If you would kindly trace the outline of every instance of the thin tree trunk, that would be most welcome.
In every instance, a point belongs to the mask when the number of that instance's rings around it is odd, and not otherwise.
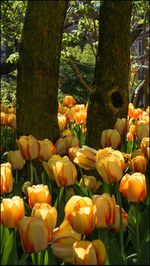
[[[58,104],[57,100],[58,90],[59,65],[60,59],[62,35],[63,33],[63,26],[68,5],[68,0],[64,1],[59,0],[55,1],[52,0],[48,1],[28,1],[22,36],[20,45],[17,81],[17,130],[18,136],[31,134],[38,139],[48,138],[55,143],[59,136],[59,130],[57,116],[57,110]]]
[[[100,148],[100,142],[101,134],[104,129],[113,128],[117,118],[127,117],[129,99],[128,86],[129,77],[130,59],[130,33],[131,9],[132,1],[110,1],[103,1],[100,11],[99,36],[99,44],[95,70],[95,79],[94,90],[89,102],[87,118],[87,137],[86,144],[96,149]]]

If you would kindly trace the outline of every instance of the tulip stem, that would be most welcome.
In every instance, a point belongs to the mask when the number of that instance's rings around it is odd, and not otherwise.
[[[119,183],[116,183],[115,189],[116,187],[116,193],[118,204],[120,208],[120,241],[121,255],[124,261],[125,261],[124,246],[123,231],[123,226],[122,211],[122,207],[121,196],[119,190]]]
[[[139,228],[138,213],[138,204],[136,204],[136,239],[137,253],[137,259],[139,255],[140,241]]]
[[[17,173],[15,173],[16,177],[16,183],[18,183],[18,170],[14,171]]]
[[[33,169],[32,160],[30,160],[30,170],[31,180],[31,184],[33,184],[34,179],[33,176],[34,178],[33,173]]]

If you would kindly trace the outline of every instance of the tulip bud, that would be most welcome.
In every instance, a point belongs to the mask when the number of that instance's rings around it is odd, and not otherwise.
[[[0,182],[0,194],[8,193],[12,191],[13,187],[13,183],[12,170],[11,164],[8,162],[6,163],[2,163],[1,166]]]
[[[106,249],[104,243],[100,240],[95,240],[91,242],[89,241],[78,241],[73,244],[73,257],[74,265],[103,265],[105,264],[106,256]]]
[[[11,198],[13,199],[8,198],[4,198],[2,201],[0,208],[1,213],[0,218],[0,222],[6,227],[11,228],[15,228],[17,227],[20,220],[24,217],[25,213],[24,203],[22,199],[18,196],[15,196]]]
[[[112,229],[117,232],[120,231],[120,207],[119,205],[115,205],[115,220],[113,226],[112,224]],[[123,227],[127,227],[128,225],[128,215],[122,207],[121,212],[123,224]]]
[[[66,116],[63,114],[58,113],[58,123],[60,131],[63,131],[65,129],[67,122]]]
[[[63,158],[59,156],[57,156],[57,158],[54,162],[53,156],[48,162],[49,167],[52,169],[52,170],[54,178],[56,182],[59,187],[62,186],[66,186],[73,185],[75,182],[77,178],[77,171],[75,165],[71,162],[67,156],[64,156]],[[55,157],[56,159],[56,156]]]
[[[143,202],[146,197],[147,194],[147,190],[145,176],[144,174],[138,172],[131,175],[128,174],[124,175],[120,182],[119,190],[128,201],[135,202]]]
[[[102,148],[109,147],[111,146],[114,150],[115,149],[121,144],[121,137],[118,131],[115,129],[111,130],[113,129],[107,129],[103,131],[101,137],[101,144]]]
[[[57,152],[56,151],[55,147],[51,141],[47,139],[43,139],[45,140],[38,140],[39,145],[38,160],[44,161],[48,161],[52,156],[53,155]]]
[[[62,156],[66,154],[68,154],[69,148],[77,146],[79,146],[79,141],[77,137],[72,135],[68,135],[70,136],[66,136],[62,138],[59,138],[57,142],[55,144],[56,150],[56,154],[58,154]]]
[[[33,208],[31,213],[31,217],[35,217],[40,218],[45,222],[50,230],[51,231],[55,228],[57,220],[57,211],[55,207],[53,207],[50,205],[46,203],[36,203]]]
[[[101,228],[106,228],[110,226],[114,223],[115,216],[115,199],[112,197],[107,193],[103,193],[102,195],[93,195],[92,200],[93,200],[93,204],[95,204],[97,209],[96,216],[96,227],[98,228],[103,227]]]
[[[25,218],[21,219],[18,226],[21,242],[24,252],[29,253],[35,253],[46,249],[48,246],[50,239],[50,232],[47,226],[43,220],[41,219],[29,217],[23,217]]]
[[[127,131],[127,119],[125,118],[119,119],[121,118],[117,118],[117,120],[114,126],[115,129],[119,132],[121,136],[125,135]]]
[[[146,138],[143,138],[140,144],[140,146],[143,152],[147,159],[150,159],[150,137]]]
[[[51,196],[47,185],[39,184],[37,185],[32,185],[32,186],[27,188],[28,194],[28,200],[30,208],[33,208],[36,202],[37,203],[46,203],[50,204],[51,202]]]
[[[28,195],[28,190],[27,192],[28,187],[31,187],[32,185],[30,181],[26,181],[23,185],[22,188],[22,192],[26,195]]]
[[[69,95],[68,95],[64,97],[63,101],[63,105],[69,108],[70,108],[76,104],[76,101],[73,96]]]
[[[52,237],[51,246],[53,254],[57,257],[64,260],[65,262],[69,262],[72,263],[73,261],[73,243],[75,243],[75,241],[81,240],[81,235],[75,231],[73,229],[69,223],[68,220],[64,219],[64,220],[60,226],[54,229],[52,233]]]
[[[96,168],[99,173],[105,182],[109,184],[119,181],[122,177],[123,176],[123,172],[125,168],[124,156],[123,155],[120,151],[116,150],[114,150],[110,147],[108,148],[106,148],[98,150],[96,154]]]
[[[77,153],[76,151],[76,156],[74,160],[74,162],[80,166],[82,168],[87,170],[91,170],[95,168],[96,162],[96,152],[97,152],[96,150],[85,145],[83,145],[82,148],[78,149]]]
[[[91,234],[95,227],[96,207],[97,206],[93,205],[92,201],[89,197],[72,196],[67,203],[65,207],[65,217],[69,222],[75,231],[81,234],[85,234],[86,235]]]
[[[9,161],[12,166],[12,168],[18,170],[16,169],[20,170],[24,167],[25,163],[25,161],[22,156],[20,152],[20,150],[16,150],[14,151],[10,151],[9,150],[8,155],[7,159],[8,157],[8,163]]]
[[[16,141],[20,150],[22,157],[26,160],[32,160],[37,158],[38,156],[38,151],[39,147],[38,140],[31,135],[27,136],[22,136],[18,139]]]
[[[94,176],[91,176],[83,175],[81,179],[80,180],[79,185],[82,187],[84,187],[93,193],[95,193],[96,190],[100,187],[101,183],[99,180],[98,182]]]

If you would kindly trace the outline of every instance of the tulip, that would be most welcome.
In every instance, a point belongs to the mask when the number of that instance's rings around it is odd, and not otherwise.
[[[76,156],[76,154],[80,147],[78,146],[70,148],[69,148],[68,152],[69,158],[73,163]]]
[[[27,188],[28,194],[28,200],[30,208],[33,208],[36,202],[37,203],[46,203],[50,204],[51,202],[51,196],[47,185],[39,184],[37,185],[32,185],[32,186]]]
[[[105,264],[106,256],[106,250],[105,246],[101,240],[95,240],[91,242],[89,241],[78,241],[73,244],[73,257],[74,265],[103,265]]]
[[[63,105],[69,108],[70,108],[76,104],[76,101],[73,96],[69,95],[68,95],[64,97],[63,101]]]
[[[93,193],[95,193],[96,190],[100,187],[101,183],[99,180],[98,182],[94,176],[91,176],[83,175],[81,179],[80,180],[79,185],[82,187],[84,187]]]
[[[116,150],[114,150],[110,147],[108,148],[106,148],[98,150],[96,154],[96,168],[99,173],[104,181],[109,184],[119,181],[122,177],[123,176],[123,172],[125,168],[124,156],[123,155],[120,151]]]
[[[9,107],[4,103],[1,103],[0,106],[0,111],[5,113],[9,113],[8,112]]]
[[[0,125],[7,125],[8,121],[8,114],[4,112],[1,112],[0,115],[1,116],[0,119]]]
[[[74,119],[75,123],[80,124],[85,124],[86,122],[87,115],[87,111],[85,110],[80,110],[79,112],[75,112],[74,115]]]
[[[119,132],[115,129],[111,130],[113,129],[107,129],[103,131],[101,137],[101,144],[102,148],[109,147],[111,146],[114,150],[115,149],[121,144],[121,137]]]
[[[54,229],[52,233],[52,237],[51,246],[53,254],[57,257],[61,259],[63,259],[67,262],[73,262],[73,244],[77,241],[81,240],[81,235],[75,231],[73,229],[69,223],[68,220],[64,219],[64,220],[60,226]]]
[[[93,203],[94,204],[95,204],[97,209],[96,216],[96,228],[106,228],[110,226],[114,223],[115,215],[115,199],[112,197],[107,193],[103,193],[102,195],[95,195],[92,197]]]
[[[51,234],[50,236],[50,231],[44,221],[41,219],[29,217],[27,217],[26,216],[22,219],[21,219],[18,225],[19,233],[21,241],[21,242],[24,252],[29,253],[33,253],[41,251],[46,249],[48,246],[50,240]]]
[[[82,168],[87,170],[91,170],[95,168],[96,162],[96,152],[97,152],[96,150],[85,145],[83,145],[82,148],[78,149],[77,153],[76,151],[76,156],[74,160],[74,162],[80,166]]]
[[[39,146],[38,156],[38,160],[44,161],[48,161],[52,156],[53,155],[57,152],[56,151],[55,147],[51,141],[47,139],[43,139],[45,140],[38,140]]]
[[[4,198],[2,201],[0,210],[1,210],[0,222],[4,225],[3,226],[10,228],[15,228],[17,227],[20,220],[24,217],[25,213],[25,211],[23,199],[22,200],[19,196],[15,196],[10,199],[11,198]]]
[[[135,129],[136,135],[137,135],[139,140],[143,140],[141,139],[145,138],[149,137],[149,125],[144,123],[141,123],[139,120],[135,125]]]
[[[12,170],[11,164],[8,162],[6,163],[2,163],[1,166],[0,182],[0,194],[8,193],[12,191],[13,187],[13,183]]]
[[[115,205],[115,220],[113,226],[112,224],[112,229],[117,232],[120,231],[120,207],[119,205]],[[129,226],[128,225],[128,215],[123,208],[121,208],[121,212],[123,225],[125,227]]]
[[[75,165],[71,162],[67,156],[64,156],[63,158],[59,156],[55,156],[55,158],[57,157],[56,161],[55,159],[54,161],[53,156],[48,162],[49,167],[52,169],[53,175],[56,182],[59,187],[62,186],[66,186],[73,185],[75,182],[77,178],[77,171]]]
[[[58,123],[60,131],[63,131],[65,129],[67,122],[66,116],[63,114],[58,113]]]
[[[76,196],[72,196],[67,203],[65,207],[65,217],[69,222],[74,230],[79,233],[82,234],[86,235],[91,234],[95,227],[96,207],[92,202],[92,201],[90,198],[86,197]]]
[[[146,170],[147,161],[144,155],[138,155],[131,159],[131,168],[133,172],[140,172],[144,174]]]
[[[51,231],[55,228],[57,220],[57,211],[55,207],[53,207],[50,205],[46,203],[36,203],[33,208],[31,213],[31,217],[35,217],[40,218],[45,222],[50,230]]]
[[[77,137],[72,135],[67,136],[62,138],[59,138],[57,142],[55,144],[56,150],[56,154],[58,154],[62,156],[66,154],[68,154],[69,148],[77,146],[79,146],[79,141]]]
[[[119,132],[121,136],[125,135],[127,131],[127,119],[125,118],[119,119],[121,118],[117,118],[117,120],[114,126],[115,129]]]
[[[38,157],[38,153],[39,147],[38,140],[31,135],[27,136],[22,136],[18,139],[16,141],[20,150],[22,157],[26,160],[32,160],[37,158]]]
[[[144,174],[138,172],[131,175],[128,174],[124,175],[120,182],[119,190],[128,201],[135,202],[143,202],[147,194],[147,190],[145,176]]]
[[[13,169],[19,170],[23,169],[24,165],[25,165],[25,161],[22,156],[20,152],[20,150],[16,150],[14,151],[9,151],[8,154],[7,158],[9,163],[10,163]]]
[[[13,127],[11,128],[16,128],[16,115],[14,114],[8,114],[8,121],[7,122],[8,126]]]
[[[143,138],[140,144],[140,146],[143,152],[147,159],[150,159],[150,137],[146,137],[148,138]]]

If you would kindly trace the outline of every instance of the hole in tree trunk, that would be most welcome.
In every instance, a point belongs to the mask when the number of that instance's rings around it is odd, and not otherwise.
[[[111,94],[111,100],[115,108],[121,107],[123,103],[122,97],[118,91],[114,92]]]

